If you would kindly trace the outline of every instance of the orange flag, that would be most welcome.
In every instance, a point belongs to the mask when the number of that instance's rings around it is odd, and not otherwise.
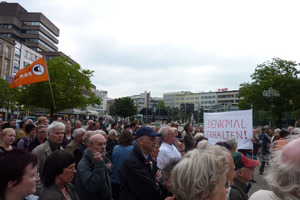
[[[10,85],[10,89],[23,85],[26,85],[38,82],[47,81],[49,80],[46,64],[45,59],[46,58],[42,57],[41,58],[37,60],[27,67],[18,71],[16,75],[14,76],[13,83]]]

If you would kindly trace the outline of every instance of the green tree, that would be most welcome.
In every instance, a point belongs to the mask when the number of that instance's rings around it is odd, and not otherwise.
[[[0,79],[0,108],[4,108],[7,112],[10,110],[12,111],[16,109],[18,104],[17,99],[19,92],[17,88],[9,89],[10,84],[5,80],[1,78]]]
[[[170,110],[170,107],[169,106],[165,106],[165,105],[164,101],[160,100],[159,100],[157,104],[157,109],[164,109],[168,111]]]
[[[128,117],[132,118],[133,116],[137,114],[137,109],[134,103],[134,102],[135,101],[128,97],[123,97],[125,98],[119,98],[115,100],[114,105],[116,110],[116,114],[124,118]]]
[[[22,86],[20,95],[19,102],[28,108],[36,107],[41,108],[45,108],[49,110],[52,118],[54,112],[58,112],[67,109],[87,107],[88,105],[101,104],[101,99],[95,96],[91,91],[91,83],[90,78],[92,75],[93,71],[83,69],[76,63],[70,64],[67,57],[60,56],[54,58],[47,62],[48,70],[52,86],[55,103],[55,108],[52,100],[52,96],[50,90],[49,82],[48,81],[36,83],[24,86]],[[90,95],[83,94],[83,90],[84,92]]]
[[[115,105],[113,105],[109,107],[109,115],[114,116],[116,116],[116,109]]]
[[[251,76],[253,83],[244,83],[240,85],[239,96],[244,98],[239,104],[239,109],[250,109],[252,105],[254,111],[260,110],[269,111],[270,109],[270,100],[262,96],[263,90],[268,90],[269,87],[272,87],[280,92],[280,97],[273,99],[273,118],[277,127],[281,127],[281,120],[283,116],[284,112],[290,112],[296,110],[300,105],[300,79],[298,78],[299,72],[296,67],[297,66],[296,62],[292,61],[283,60],[279,58],[274,58],[270,61],[268,61],[261,64],[257,65],[255,71]]]

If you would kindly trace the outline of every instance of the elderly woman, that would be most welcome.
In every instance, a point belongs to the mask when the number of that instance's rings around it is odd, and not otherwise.
[[[0,153],[3,152],[13,150],[13,146],[12,145],[15,140],[16,134],[14,129],[12,128],[5,128],[5,130],[4,128],[0,134]]]
[[[226,174],[229,168],[229,164],[225,154],[216,151],[210,150],[201,150],[195,149],[192,151],[188,152],[185,156],[174,168],[171,173],[171,181],[172,189],[176,196],[178,200],[225,200],[227,192],[226,190],[229,186],[229,182],[226,178]]]
[[[115,169],[113,173],[112,173],[110,177],[112,185],[112,190],[113,198],[114,200],[118,200],[119,198],[119,191],[120,185],[119,170],[121,169],[124,159],[129,155],[133,148],[132,144],[134,139],[132,133],[129,131],[124,131],[120,134],[119,141],[119,145],[116,145],[113,151],[112,156],[112,164],[114,165]]]
[[[75,159],[72,153],[68,152],[64,150],[57,150],[52,153],[45,161],[41,176],[44,187],[42,191],[39,199],[42,200],[50,199],[75,200],[79,200],[76,192],[74,187],[71,182],[73,181],[76,172],[75,165]]]
[[[25,150],[13,150],[11,151],[7,151],[0,154],[0,172],[1,176],[0,181],[0,200],[9,200],[11,199],[16,200],[22,200],[26,197],[36,192],[36,182],[39,178],[37,171],[37,156]]]
[[[113,151],[114,147],[117,145],[117,141],[115,139],[117,135],[117,131],[115,129],[111,129],[109,132],[108,136],[107,141],[106,151],[109,159],[111,160],[111,158]]]

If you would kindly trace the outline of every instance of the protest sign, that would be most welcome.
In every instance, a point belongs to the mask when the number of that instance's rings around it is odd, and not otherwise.
[[[208,138],[209,145],[213,145],[216,143],[221,141],[225,141],[229,138],[234,137],[238,140],[238,149],[253,149],[253,143],[250,141],[253,137],[253,129],[252,114],[252,110],[244,110],[242,111],[221,112],[215,113],[204,113],[204,127],[205,137]]]

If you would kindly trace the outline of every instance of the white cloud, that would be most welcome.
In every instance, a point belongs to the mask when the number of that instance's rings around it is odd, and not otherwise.
[[[251,81],[250,77],[257,65],[276,57],[299,62],[300,30],[298,24],[299,14],[298,10],[300,2],[293,0],[288,1],[270,0],[263,1],[217,0],[206,1],[200,0],[154,0],[150,1],[132,0],[123,1],[89,0],[84,1],[74,0],[29,1],[19,0],[18,2],[26,9],[31,12],[41,12],[60,29],[60,39],[59,49],[82,65],[81,66],[95,71],[92,81],[98,89],[107,90],[110,97],[118,97],[138,94],[146,90],[151,92],[152,96],[161,96],[165,92],[188,90],[193,92],[204,91],[215,91],[220,88],[238,89],[240,83]]]

